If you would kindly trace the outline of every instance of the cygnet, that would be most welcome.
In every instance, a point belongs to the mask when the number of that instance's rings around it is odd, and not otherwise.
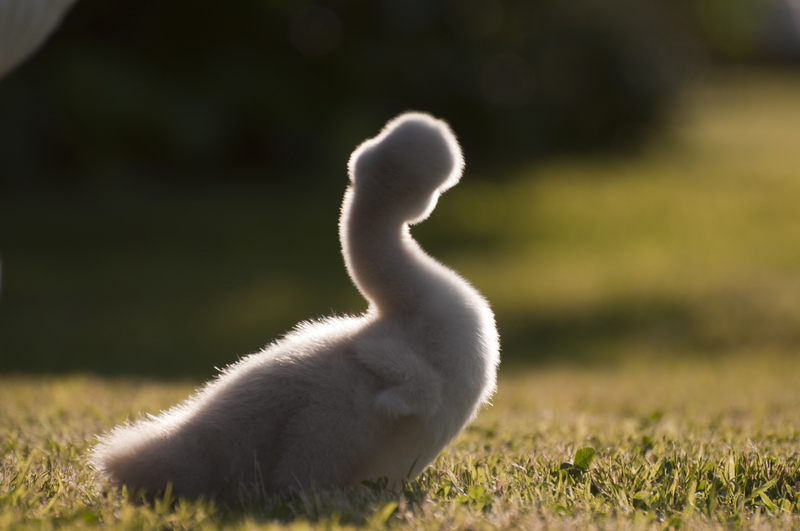
[[[466,280],[425,253],[411,235],[408,227],[427,218],[441,193],[457,183],[463,168],[462,152],[448,124],[426,114],[406,113],[389,122],[377,137],[365,141],[353,153],[349,162],[350,183],[344,197],[339,226],[342,249],[348,273],[370,306],[362,316],[329,318],[301,323],[283,338],[227,367],[186,401],[162,413],[114,428],[100,438],[89,459],[106,481],[154,496],[171,486],[173,495],[189,498],[211,498],[236,504],[253,492],[289,493],[311,488],[358,487],[363,481],[387,478],[389,486],[416,478],[474,417],[495,391],[500,346],[493,314],[487,301]]]

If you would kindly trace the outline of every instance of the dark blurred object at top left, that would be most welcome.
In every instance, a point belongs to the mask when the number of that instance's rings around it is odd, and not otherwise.
[[[0,79],[29,57],[44,43],[51,33],[58,25],[75,0],[0,0]]]

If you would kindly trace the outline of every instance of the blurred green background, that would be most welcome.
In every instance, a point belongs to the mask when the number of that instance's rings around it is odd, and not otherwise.
[[[0,234],[4,278],[0,295],[0,372],[81,372],[201,377],[261,347],[303,319],[362,311],[366,306],[347,278],[339,252],[336,225],[350,151],[399,111],[423,109],[450,121],[464,146],[468,169],[462,183],[443,197],[433,217],[413,230],[425,248],[473,282],[493,302],[503,342],[504,365],[531,362],[609,363],[630,357],[720,355],[736,351],[795,350],[800,343],[800,132],[800,8],[794,0],[559,1],[553,0],[345,0],[310,3],[285,0],[195,1],[80,0],[51,41],[25,65],[0,82]]]

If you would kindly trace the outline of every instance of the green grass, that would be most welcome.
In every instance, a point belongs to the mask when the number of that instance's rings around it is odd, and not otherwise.
[[[90,377],[0,379],[0,424],[3,428],[0,467],[0,526],[27,529],[112,527],[130,529],[216,527],[249,528],[337,529],[353,525],[362,528],[464,529],[549,528],[695,529],[780,527],[800,529],[800,367],[794,356],[749,352],[719,362],[699,357],[678,362],[636,363],[603,368],[554,367],[523,371],[502,377],[495,403],[416,481],[395,492],[374,487],[364,492],[309,493],[297,499],[269,498],[243,512],[196,502],[158,503],[152,506],[134,505],[117,492],[104,492],[83,460],[95,434],[128,417],[169,407],[188,393],[192,385],[128,380],[111,381]]]
[[[93,436],[126,419],[174,405],[192,390],[192,383],[76,376],[9,376],[8,371],[92,371],[96,373],[201,376],[260,346],[302,318],[363,308],[344,273],[336,246],[336,218],[341,189],[332,185],[316,198],[272,186],[167,194],[144,192],[97,197],[29,198],[0,207],[0,242],[5,268],[0,314],[0,472],[0,527],[235,528],[557,529],[749,529],[800,528],[800,159],[796,133],[800,118],[800,75],[783,73],[719,74],[687,94],[670,136],[645,153],[629,158],[567,159],[529,167],[499,179],[470,178],[444,196],[432,218],[413,230],[427,249],[470,279],[493,302],[503,340],[503,370],[495,403],[416,481],[396,493],[374,486],[364,492],[309,493],[297,499],[267,499],[243,513],[203,503],[135,505],[97,485],[84,460]]]

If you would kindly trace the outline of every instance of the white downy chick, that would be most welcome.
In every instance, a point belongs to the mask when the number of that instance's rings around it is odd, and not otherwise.
[[[494,391],[499,357],[498,337],[490,305],[468,282],[426,254],[411,236],[408,225],[425,219],[434,208],[439,194],[459,181],[463,165],[461,149],[447,124],[422,113],[407,113],[389,122],[379,135],[363,143],[352,154],[349,165],[350,185],[345,194],[340,221],[340,238],[348,273],[370,305],[365,315],[302,323],[293,331],[263,350],[232,364],[183,403],[159,415],[120,426],[100,438],[89,459],[105,480],[134,491],[144,489],[151,497],[171,484],[174,495],[191,498],[206,497],[236,503],[258,488],[265,492],[289,492],[312,487],[348,487],[386,476],[391,485],[416,477],[475,416]]]

